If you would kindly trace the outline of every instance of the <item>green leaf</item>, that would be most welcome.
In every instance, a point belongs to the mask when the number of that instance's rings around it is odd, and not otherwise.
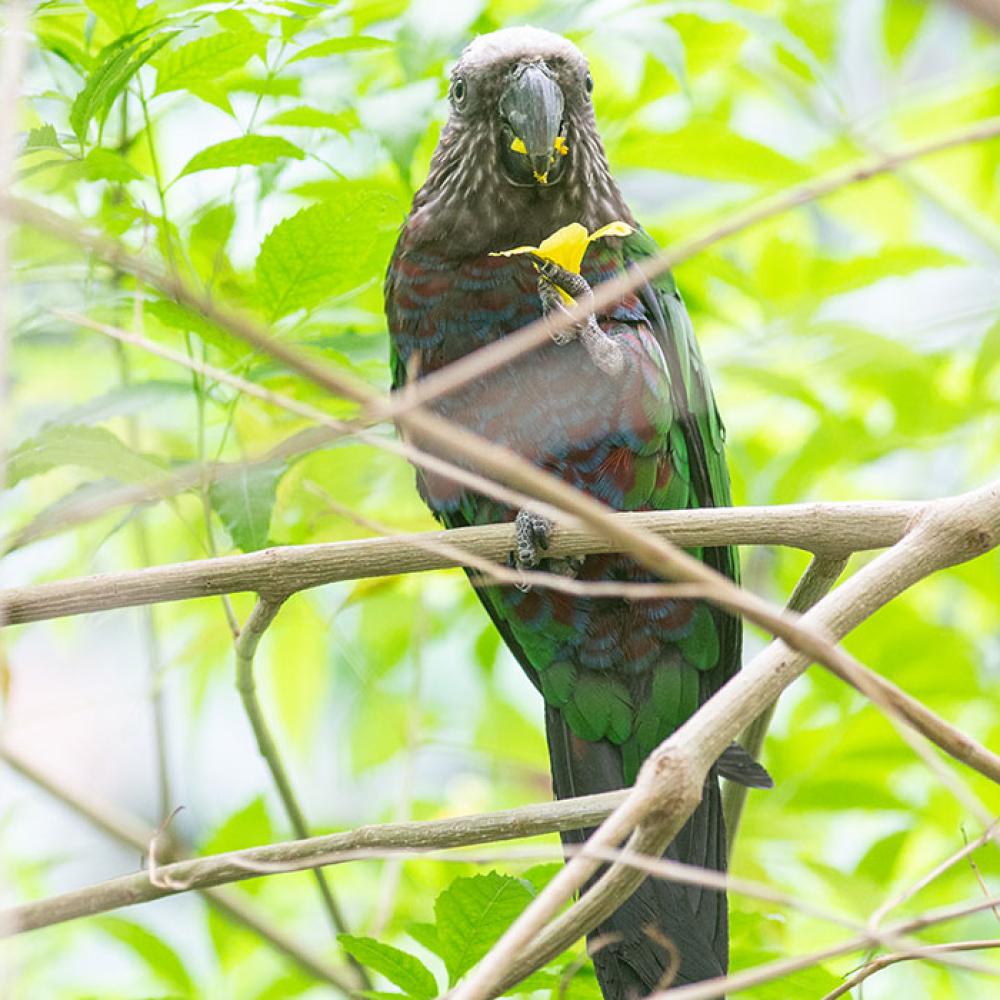
[[[267,545],[271,517],[276,498],[277,485],[286,469],[284,463],[243,463],[232,473],[212,483],[209,491],[211,506],[217,514],[236,545],[245,552],[259,550]]]
[[[168,50],[154,63],[157,70],[156,95],[191,88],[201,83],[216,81],[227,72],[242,67],[253,57],[263,55],[267,44],[267,37],[253,29],[247,21],[247,28],[239,32],[228,31],[196,39],[182,46]]]
[[[363,965],[379,973],[415,1000],[431,1000],[438,995],[439,990],[433,975],[416,956],[368,937],[356,937],[342,933],[337,938],[342,947]]]
[[[178,176],[181,177],[205,170],[243,166],[256,166],[273,163],[283,158],[301,160],[306,156],[302,149],[284,138],[273,136],[248,135],[218,143],[199,151],[189,160]]]
[[[146,928],[136,923],[116,917],[98,917],[97,925],[105,932],[130,948],[170,990],[184,997],[193,997],[197,995],[196,988],[187,971],[184,963],[175,950]]]
[[[62,149],[54,126],[50,124],[45,124],[39,127],[31,129],[25,144],[24,149]]]
[[[359,51],[368,51],[387,48],[392,46],[394,42],[384,39],[367,36],[354,36],[331,38],[308,47],[293,56],[289,63],[293,63],[302,60]]]
[[[143,413],[156,406],[175,403],[191,394],[190,381],[155,379],[134,382],[114,387],[106,392],[60,413],[57,422],[62,425],[71,424],[78,425],[99,423],[114,417],[133,415]]]
[[[163,474],[163,466],[133,451],[106,428],[77,425],[51,425],[42,430],[39,434],[19,444],[9,455],[7,470],[7,484],[9,488],[24,480],[64,466],[79,467],[122,482],[140,482]]]
[[[92,10],[95,15],[118,34],[123,34],[150,23],[156,15],[156,3],[143,3],[141,8],[137,0],[86,0],[86,6]]]
[[[399,204],[380,191],[344,184],[343,197],[306,208],[277,225],[265,238],[256,262],[256,273],[259,297],[270,318],[276,319],[303,308],[308,309],[335,295],[351,290],[380,273],[375,257],[392,225],[399,220],[393,209]]]
[[[83,162],[83,172],[86,179],[91,181],[108,180],[122,183],[143,178],[142,174],[120,155],[107,149],[98,147],[89,151]]]
[[[327,112],[304,104],[279,112],[268,120],[267,125],[278,125],[307,128],[328,128],[344,133],[359,125],[358,115],[353,109],[337,112]]]
[[[173,329],[194,332],[206,342],[232,356],[242,356],[248,352],[246,346],[231,334],[207,320],[204,316],[173,301],[164,299],[147,302],[144,309],[165,325]]]
[[[144,28],[139,31],[118,39],[102,51],[100,61],[75,99],[70,112],[69,121],[79,141],[84,143],[90,122],[95,119],[102,124],[115,100],[138,70],[161,48],[171,40],[173,33],[167,33],[151,43],[144,37],[149,28]]]
[[[480,960],[532,900],[533,894],[523,881],[494,871],[483,875],[456,878],[438,897],[435,903],[435,911],[440,953],[448,970],[450,986]]]
[[[264,797],[258,794],[245,805],[228,816],[200,845],[201,852],[205,854],[214,854],[272,842],[275,836],[275,832],[269,817]]]
[[[406,931],[412,938],[429,951],[440,957],[442,953],[436,925],[428,922],[412,922],[406,925]]]

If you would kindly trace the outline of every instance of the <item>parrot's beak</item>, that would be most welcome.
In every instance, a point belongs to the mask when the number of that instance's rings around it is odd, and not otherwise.
[[[564,94],[543,63],[531,62],[517,66],[500,98],[499,107],[503,122],[502,134],[503,160],[510,179],[517,184],[552,184],[561,172],[563,160],[568,150],[564,133]]]

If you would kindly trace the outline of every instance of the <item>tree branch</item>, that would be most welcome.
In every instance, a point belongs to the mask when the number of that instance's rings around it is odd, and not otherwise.
[[[422,822],[418,821],[363,827],[350,831],[220,854],[159,866],[154,879],[144,871],[40,901],[24,904],[0,913],[0,935],[11,935],[196,889],[201,890],[261,876],[279,869],[285,873],[311,868],[350,852],[377,849],[418,851],[490,843],[592,826],[604,819],[627,795],[623,791],[528,806],[492,813]]]
[[[961,941],[928,945],[924,947],[902,952],[898,952],[878,957],[869,962],[862,968],[847,978],[844,983],[824,996],[821,1000],[834,1000],[848,993],[855,987],[874,974],[891,965],[904,961],[927,959],[940,954],[1000,948],[1000,939]]]
[[[0,590],[0,620],[8,625],[94,612],[243,591],[276,598],[333,582],[452,568],[461,564],[453,555],[433,550],[436,543],[460,549],[480,558],[503,561],[514,546],[513,525],[495,524],[430,533],[266,549],[256,552]],[[938,501],[918,502],[818,503],[768,507],[720,508],[616,514],[608,515],[634,531],[651,533],[684,547],[740,544],[785,545],[829,556],[888,547],[900,540],[913,520]],[[555,526],[548,554],[556,558],[613,551],[616,545],[598,531],[561,525]]]

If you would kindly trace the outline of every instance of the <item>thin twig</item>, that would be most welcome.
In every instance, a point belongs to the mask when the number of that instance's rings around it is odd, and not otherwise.
[[[952,854],[912,885],[885,901],[872,915],[870,919],[871,926],[878,926],[888,913],[902,905],[929,885],[964,858],[968,856],[991,840],[996,832],[998,824],[994,823],[979,836]]]
[[[1000,938],[990,940],[979,940],[961,941],[927,945],[916,949],[880,956],[867,963],[859,970],[846,979],[844,983],[825,995],[821,1000],[835,1000],[849,992],[872,975],[891,965],[904,961],[925,959],[948,953],[1000,948]]]

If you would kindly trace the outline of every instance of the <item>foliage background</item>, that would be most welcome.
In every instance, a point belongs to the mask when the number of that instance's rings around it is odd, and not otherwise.
[[[423,175],[443,117],[446,70],[471,34],[528,21],[569,34],[592,60],[596,108],[613,167],[641,221],[665,244],[711,227],[737,206],[868,154],[1000,113],[1000,44],[950,5],[903,0],[570,3],[511,0],[202,3],[93,0],[38,4],[19,120],[19,191],[168,264],[273,322],[275,331],[382,387],[388,383],[380,282],[397,227]],[[812,499],[921,498],[960,492],[997,474],[1000,444],[1000,142],[955,149],[756,227],[684,264],[678,272],[727,422],[737,504],[772,504]],[[265,704],[315,832],[398,818],[431,818],[544,800],[550,794],[539,705],[458,572],[325,587],[293,598],[265,638],[258,667]],[[62,502],[192,461],[257,459],[307,423],[53,315],[58,306],[124,326],[342,416],[353,411],[75,250],[25,229],[16,239],[10,487],[1,500],[6,541]],[[10,632],[2,664],[3,740],[91,799],[117,804],[155,824],[162,816],[150,695],[162,691],[171,807],[184,804],[175,827],[203,851],[255,844],[291,835],[234,693],[231,636],[218,599],[24,626]],[[777,789],[750,797],[733,869],[860,918],[962,844],[964,814],[858,695],[816,670],[785,694],[765,752]],[[364,535],[329,499],[403,531],[432,528],[403,461],[349,442],[262,467],[232,480],[16,545],[2,563],[5,586],[211,554]],[[327,990],[191,896],[106,918],[58,926],[7,946],[3,986],[11,997],[321,997]],[[1000,744],[997,553],[926,582],[851,636],[847,648],[988,745]],[[137,862],[26,782],[2,772],[0,826],[7,903],[41,896],[134,869]],[[426,861],[353,863],[329,874],[354,930],[418,955],[446,986],[445,966],[426,946],[447,924],[451,881],[490,869]],[[830,925],[733,897],[733,967],[808,950],[840,936]],[[319,952],[338,953],[308,874],[242,885],[269,915]],[[872,979],[866,997],[971,995],[977,981],[926,963],[907,963]],[[783,600],[806,562],[797,552],[746,550],[745,583]],[[858,962],[852,957],[744,996],[821,996]],[[457,883],[451,892],[501,889],[515,911],[553,869],[500,864],[521,882]],[[917,898],[921,908],[978,893],[974,871],[961,865]],[[997,936],[989,913],[939,934]],[[417,971],[401,987],[418,1000],[435,991]],[[568,992],[593,999],[597,986],[583,969]],[[982,854],[983,877],[1000,875],[994,855]]]

